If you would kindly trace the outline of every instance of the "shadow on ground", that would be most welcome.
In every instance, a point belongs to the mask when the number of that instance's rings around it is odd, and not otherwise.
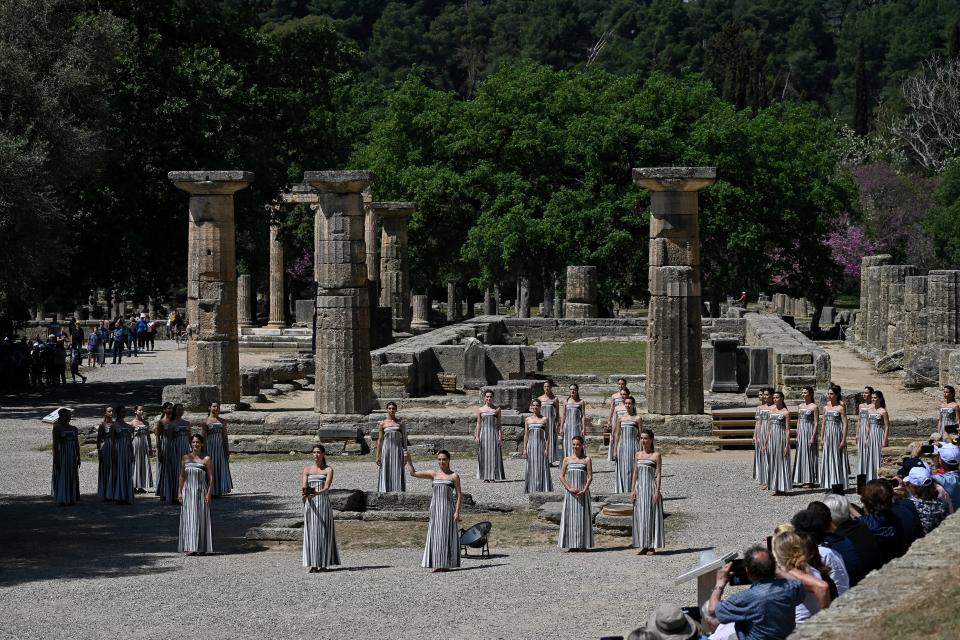
[[[178,507],[162,504],[155,496],[139,497],[131,507],[101,502],[92,495],[84,495],[80,504],[72,507],[57,507],[48,497],[26,496],[0,496],[0,587],[44,580],[61,579],[121,577],[170,571],[176,568],[157,565],[161,560],[177,553],[180,511]],[[288,515],[289,511],[276,496],[260,494],[238,494],[215,500],[212,507],[214,553],[245,553],[248,549],[244,543],[245,531],[267,519]]]
[[[51,412],[59,406],[66,406],[74,410],[74,418],[98,418],[102,416],[105,406],[121,404],[131,409],[134,405],[141,404],[157,406],[161,403],[162,391],[165,386],[185,383],[183,378],[156,378],[145,380],[135,380],[120,382],[88,382],[84,384],[67,384],[11,394],[0,395],[0,419],[23,420],[38,419]]]

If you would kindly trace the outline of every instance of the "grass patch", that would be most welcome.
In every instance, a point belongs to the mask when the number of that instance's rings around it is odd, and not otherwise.
[[[580,373],[637,375],[645,372],[646,350],[647,346],[646,342],[585,342],[565,344],[544,362],[544,373],[563,374]]]
[[[834,296],[834,307],[840,309],[858,309],[860,306],[860,299],[858,295],[852,294],[838,294]]]
[[[305,465],[311,463],[312,459],[309,453],[297,452],[293,454],[285,453],[254,453],[232,452],[230,455],[230,462],[266,462],[303,461]],[[326,459],[331,465],[340,462],[361,462],[371,459],[370,455],[363,456],[359,455],[349,455],[343,456],[327,455]]]

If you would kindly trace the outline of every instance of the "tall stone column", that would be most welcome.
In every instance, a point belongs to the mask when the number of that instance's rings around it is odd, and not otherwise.
[[[411,328],[417,330],[424,330],[429,329],[429,299],[427,295],[412,295],[412,317]]]
[[[892,263],[892,256],[888,254],[863,257],[861,265],[861,310],[859,315],[862,331],[858,342],[865,348],[878,351],[882,350],[880,345],[881,319],[882,319],[885,332],[886,315],[884,310],[882,313],[880,298],[881,284],[881,268]]]
[[[927,280],[927,305],[928,311],[927,342],[934,343],[956,344],[960,342],[960,270],[933,270],[928,273]]]
[[[236,246],[233,193],[247,187],[254,178],[254,173],[243,171],[173,171],[167,175],[176,187],[190,193],[187,290],[187,317],[192,329],[186,348],[187,364],[186,381],[188,385],[216,385],[219,389],[221,403],[236,404],[240,397],[237,302]]]
[[[669,167],[665,168],[637,168],[633,170],[634,182],[651,191],[651,213],[650,228],[648,341],[646,371],[646,393],[649,412],[657,414],[703,414],[703,386],[700,265],[699,258],[698,190],[713,183],[716,178],[716,169],[712,167]]]
[[[554,317],[554,280],[553,276],[548,274],[544,280],[544,290],[543,311],[542,316],[546,318],[550,318]]]
[[[461,313],[459,293],[456,281],[449,281],[447,284],[447,321],[456,322],[461,320]]]
[[[408,258],[408,220],[416,208],[413,202],[382,202],[372,204],[369,208],[380,221],[382,226],[380,252],[380,286],[379,307],[391,307],[393,330],[399,332],[409,332],[411,322],[409,265]]]
[[[564,318],[597,318],[597,307],[596,303],[597,293],[596,266],[568,266],[567,271],[566,301],[564,305]]]
[[[377,233],[378,219],[379,213],[374,207],[372,188],[367,187],[362,193],[364,208],[364,226],[365,256],[368,279],[377,285],[374,289],[374,297],[379,299],[380,291],[380,271],[381,265],[378,259],[378,249],[380,245]]]
[[[252,320],[252,298],[253,294],[252,285],[252,278],[250,274],[243,274],[238,276],[237,283],[237,308],[238,326],[241,328],[247,328],[255,326]]]
[[[562,285],[559,273],[555,273],[553,277],[554,312],[557,318],[561,318],[565,317],[564,310]]]
[[[531,285],[529,277],[521,276],[519,279],[517,311],[518,318],[530,318],[530,309],[531,305],[530,300],[530,285]]]
[[[484,315],[497,315],[498,311],[497,302],[494,296],[493,288],[487,287],[484,292]]]
[[[364,233],[364,210],[361,191],[368,186],[373,177],[370,171],[309,171],[304,173],[304,180],[319,191],[319,201],[315,210],[315,279],[317,283],[315,411],[327,414],[367,414],[372,401],[372,379],[370,353],[370,314]]]
[[[278,329],[286,327],[284,308],[285,310],[284,281],[284,256],[282,232],[282,227],[277,215],[279,207],[271,209],[269,231],[270,235],[269,242],[269,314],[268,327]],[[268,204],[268,210],[276,206]]]
[[[886,265],[881,268],[881,282],[880,299],[883,310],[882,314],[885,318],[885,325],[881,327],[881,351],[889,354],[904,348],[905,320],[904,316],[905,290],[905,282],[907,277],[917,275],[917,268],[912,265]]]

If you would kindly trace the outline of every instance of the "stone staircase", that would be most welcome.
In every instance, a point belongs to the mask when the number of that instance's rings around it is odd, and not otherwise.
[[[312,329],[307,327],[292,327],[279,329],[262,327],[240,328],[239,345],[242,350],[256,349],[279,350],[287,350],[308,353],[312,351]]]

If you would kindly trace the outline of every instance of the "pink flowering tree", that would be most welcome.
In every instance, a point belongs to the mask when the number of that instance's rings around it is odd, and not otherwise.
[[[837,221],[837,232],[825,238],[825,244],[829,247],[832,259],[842,270],[844,277],[849,281],[857,281],[860,277],[861,262],[863,257],[881,252],[882,248],[880,242],[869,239],[863,227],[853,222],[848,213],[843,213]]]
[[[311,288],[314,280],[314,269],[313,256],[308,250],[304,250],[300,256],[287,265],[286,271],[289,277],[289,282],[293,291],[298,295]]]

